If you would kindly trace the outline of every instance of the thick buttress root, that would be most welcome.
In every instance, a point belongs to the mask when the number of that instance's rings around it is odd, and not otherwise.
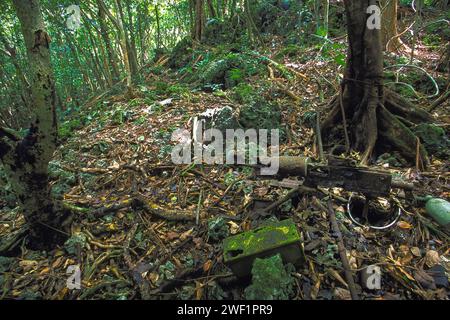
[[[416,158],[418,138],[409,128],[383,106],[378,109],[379,142],[385,141],[397,150],[408,160],[414,163]],[[421,144],[419,148],[420,157],[425,168],[429,165],[429,161],[427,151]]]
[[[373,139],[364,139],[372,142],[375,140],[379,150],[384,148],[382,144],[386,144],[398,151],[406,159],[412,163],[415,163],[417,150],[417,137],[404,123],[416,124],[431,121],[431,115],[425,111],[414,107],[411,103],[392,91],[386,90],[384,105],[378,105],[376,108],[377,128],[367,128],[363,123],[351,122],[356,123],[356,133],[360,134],[358,128],[365,128],[367,133],[374,135]],[[321,124],[323,135],[327,135],[331,129],[342,121],[342,115],[339,96],[330,103],[331,109],[327,117]],[[355,148],[363,152],[362,162],[366,163],[375,145],[369,144],[363,148],[358,142],[358,137],[352,139]],[[429,164],[428,154],[422,145],[419,149],[420,156],[425,167]],[[348,117],[348,107],[344,105],[344,108]]]

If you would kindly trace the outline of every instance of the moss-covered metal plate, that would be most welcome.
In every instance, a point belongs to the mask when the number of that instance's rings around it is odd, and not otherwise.
[[[301,260],[302,256],[300,246],[301,241],[299,233],[295,224],[291,218],[280,222],[274,223],[246,232],[225,239],[223,244],[224,252],[224,261],[226,265],[230,267],[237,276],[246,276],[250,274],[253,261],[257,258],[267,257],[277,253],[281,255],[285,263],[292,263],[296,264]]]

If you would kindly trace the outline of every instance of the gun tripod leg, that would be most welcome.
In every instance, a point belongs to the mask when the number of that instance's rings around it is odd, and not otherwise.
[[[368,218],[368,214],[370,202],[370,198],[367,196],[366,195],[365,200],[362,214],[366,224],[369,224]]]

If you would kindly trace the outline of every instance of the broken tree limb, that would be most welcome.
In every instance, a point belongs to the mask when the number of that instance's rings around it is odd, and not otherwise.
[[[144,278],[140,272],[136,270],[136,267],[131,260],[130,249],[131,240],[133,239],[138,228],[139,224],[135,223],[129,232],[126,238],[124,246],[124,252],[123,257],[131,275],[134,283],[138,286],[141,296],[143,300],[151,300],[150,291],[150,285],[148,281]]]
[[[319,152],[319,158],[321,162],[324,160],[324,152],[323,147],[321,130],[320,123],[320,111],[317,111],[316,116],[316,122],[315,129],[316,133],[317,141]]]
[[[0,256],[5,256],[15,251],[25,238],[29,230],[26,226],[25,226],[13,233],[3,238],[1,243],[0,244]]]
[[[155,295],[163,293],[168,293],[179,287],[185,285],[189,280],[193,278],[202,276],[205,272],[203,268],[203,264],[198,264],[201,266],[197,267],[188,269],[177,274],[174,279],[170,279],[163,282],[160,287],[152,291],[152,295]]]
[[[450,96],[450,90],[449,90],[446,92],[437,99],[432,103],[430,108],[429,111],[430,112],[434,111],[434,110],[447,100]]]
[[[348,129],[346,117],[346,114],[343,102],[344,86],[344,84],[342,84],[341,87],[341,92],[339,95],[339,102],[343,124],[344,134],[345,140],[346,152],[347,154],[350,150],[350,142],[348,133]]]
[[[312,193],[317,191],[318,190],[301,185],[297,187],[292,189],[282,198],[273,203],[267,207],[262,211],[267,212],[268,212],[280,206],[284,203],[297,196],[302,193]]]
[[[5,137],[9,138],[11,140],[16,142],[22,139],[22,138],[18,132],[12,129],[3,127],[0,127],[0,138]]]
[[[127,200],[120,203],[101,207],[92,209],[90,208],[80,207],[70,203],[66,202],[67,201],[62,202],[62,206],[65,210],[69,210],[71,213],[82,214],[91,214],[93,217],[100,218],[112,213],[116,212],[120,210],[131,206],[132,202],[131,200]]]
[[[345,276],[351,296],[353,300],[359,300],[359,297],[356,291],[354,279],[351,271],[348,259],[346,254],[346,250],[343,239],[342,234],[340,231],[332,205],[331,200],[328,200],[328,211],[330,219],[332,229],[334,234],[335,232],[338,242],[338,248],[344,269]]]
[[[156,205],[152,205],[148,204],[148,200],[141,195],[136,195],[132,203],[132,207],[136,209],[141,208],[146,212],[154,216],[165,220],[172,221],[195,221],[195,216],[191,215],[184,214],[180,214],[174,211],[164,210],[160,208]]]
[[[335,213],[333,209],[331,200],[328,200],[328,209],[316,198],[314,198],[314,203],[322,210],[328,213],[330,218],[331,228],[337,239],[337,244],[339,253],[344,270],[346,281],[353,301],[354,300],[359,300],[359,297],[356,291],[355,283],[346,253],[346,249],[344,243],[342,234],[340,231],[339,226],[336,219]]]
[[[282,74],[284,74],[287,72],[293,73],[293,74],[302,79],[307,80],[308,78],[307,76],[300,72],[295,70],[292,68],[277,62],[273,60],[266,56],[260,54],[256,52],[252,52],[251,55],[261,59],[267,63],[267,64],[272,66],[276,69]]]

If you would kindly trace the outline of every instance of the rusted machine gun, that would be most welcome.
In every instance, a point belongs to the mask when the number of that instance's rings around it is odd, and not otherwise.
[[[412,184],[394,180],[391,174],[388,172],[359,167],[355,163],[350,160],[330,156],[327,164],[313,163],[309,158],[299,157],[279,157],[279,170],[278,177],[283,178],[289,176],[295,176],[304,178],[304,185],[310,187],[340,187],[348,191],[361,193],[370,198],[389,196],[390,192],[392,188],[400,188],[406,190],[414,190],[414,185]]]

